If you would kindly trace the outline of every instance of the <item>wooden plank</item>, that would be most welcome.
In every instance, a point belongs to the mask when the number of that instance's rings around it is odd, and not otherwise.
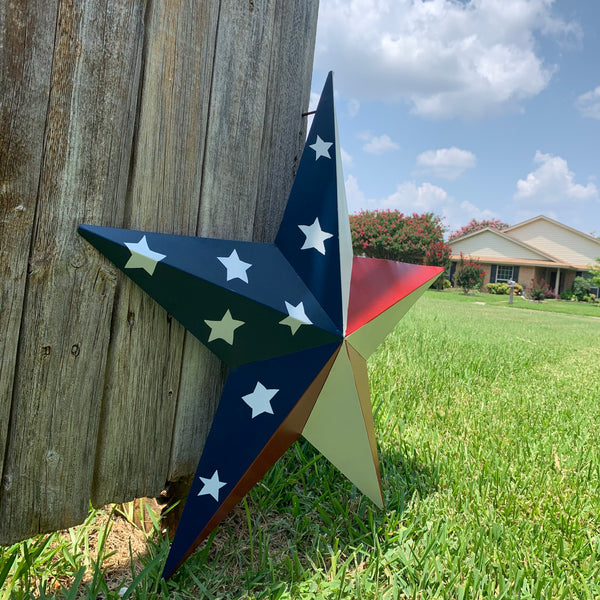
[[[137,141],[125,223],[127,228],[196,235],[202,180],[202,165],[210,100],[213,63],[219,13],[219,2],[181,2],[177,0],[150,3],[147,19],[144,77],[141,98]],[[92,499],[94,505],[131,500],[137,496],[158,495],[165,484],[178,395],[185,330],[151,299],[122,275],[118,298],[115,307]]]
[[[215,78],[207,154],[205,161],[205,182],[202,195],[203,212],[199,231],[200,235],[272,242],[280,223],[304,142],[305,122],[301,115],[308,105],[318,6],[317,0],[298,2],[281,1],[268,3],[254,3],[254,11],[238,2],[225,3],[222,9],[226,9],[220,29],[215,66]],[[168,478],[172,481],[194,473],[210,426],[226,372],[215,357],[191,335],[186,334],[179,398]],[[231,66],[239,56],[249,56],[250,60],[244,66],[245,70],[232,78]],[[225,155],[221,149],[222,140],[228,140]],[[266,23],[261,20],[267,9],[269,19]],[[262,41],[267,35],[271,40],[267,47]],[[239,168],[240,161],[248,161],[247,167]],[[229,100],[224,108],[224,98]]]
[[[274,241],[299,163],[305,141],[307,119],[301,115],[308,110],[319,0],[308,0],[292,3],[281,0],[276,5],[276,19],[267,92],[267,110],[265,115],[263,143],[260,154],[262,158],[256,210],[253,225],[253,239],[259,241]]]
[[[115,281],[115,271],[75,234],[79,222],[118,223],[122,218],[129,168],[141,60],[144,3],[132,0],[84,0],[76,3],[61,0],[58,6],[48,105],[32,244],[13,395],[11,419],[0,502],[0,543],[8,543],[35,533],[66,527],[82,521],[88,510]]]
[[[2,350],[0,354],[0,480],[2,475],[10,413],[15,368],[26,278],[41,161],[46,114],[50,85],[51,62],[56,18],[56,6],[31,7],[30,11],[24,3],[10,3],[2,2],[0,6],[0,77],[2,83],[0,90],[0,346]]]
[[[8,269],[1,260],[0,335],[11,336],[0,362],[0,391],[13,400],[0,406],[0,465],[6,447],[0,498],[0,544],[75,524],[86,516],[89,493],[96,505],[160,492],[166,478],[193,473],[224,377],[224,367],[164,312],[74,233],[79,222],[242,239],[272,239],[280,219],[303,138],[301,113],[308,97],[317,0],[218,0],[182,3],[175,0],[147,3],[136,0],[57,0],[54,13],[46,6],[36,11],[38,3],[4,3],[0,8],[2,73],[16,88],[1,92],[0,197],[22,202],[13,216],[8,201],[0,205],[0,251],[12,256]],[[28,154],[25,168],[8,172],[24,147]]]
[[[215,53],[206,150],[204,158],[199,228],[199,235],[232,239],[250,240],[258,197],[264,117],[267,106],[267,90],[272,42],[275,37],[275,2],[266,0],[248,4],[233,0],[223,0]],[[181,389],[174,431],[168,480],[174,480],[194,473],[220,394],[226,370],[219,367],[219,361],[195,339],[187,334],[181,376]]]

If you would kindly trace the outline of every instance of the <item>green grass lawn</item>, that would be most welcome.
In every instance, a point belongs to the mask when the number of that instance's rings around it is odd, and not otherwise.
[[[519,299],[509,308],[506,297],[485,295],[465,297],[453,292],[430,292],[415,305],[369,362],[386,509],[378,510],[306,442],[294,445],[194,557],[190,558],[168,584],[156,581],[169,545],[157,535],[150,541],[145,561],[146,567],[124,595],[139,598],[361,598],[365,599],[494,598],[600,598],[600,320],[583,313],[547,312],[547,306],[600,314],[595,306],[548,302],[538,305]],[[48,595],[53,575],[59,570],[64,594],[75,598],[76,588],[69,579],[89,557],[81,550],[88,536],[75,529],[70,535],[82,538],[78,545],[39,538],[0,552],[0,597],[33,597],[33,590],[26,590],[27,575],[35,572],[43,594]],[[87,597],[119,598],[100,562],[87,584]]]
[[[510,307],[514,308],[579,315],[580,316],[591,316],[600,317],[600,303],[593,303],[557,300],[546,300],[542,302],[536,302],[528,299],[522,296],[514,296],[513,303]],[[452,302],[483,303],[490,305],[509,306],[509,295],[495,295],[487,293],[475,292],[467,296],[460,290],[446,290],[442,292],[428,292],[428,294],[436,293],[438,297]]]

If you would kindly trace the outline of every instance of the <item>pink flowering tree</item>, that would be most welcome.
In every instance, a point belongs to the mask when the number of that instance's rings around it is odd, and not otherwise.
[[[431,213],[406,215],[396,210],[376,210],[374,211],[363,211],[357,214],[350,215],[350,222],[354,254],[368,257],[395,260],[409,263],[448,267],[451,248],[443,240],[444,229],[439,217]]]
[[[480,230],[486,228],[490,228],[502,231],[508,228],[510,225],[497,219],[485,220],[478,221],[473,218],[468,224],[453,232],[449,235],[448,240],[451,241],[466,235]]]

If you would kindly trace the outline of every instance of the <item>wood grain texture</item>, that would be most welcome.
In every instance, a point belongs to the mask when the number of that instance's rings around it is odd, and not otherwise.
[[[139,120],[134,163],[124,227],[190,235],[196,235],[201,189],[202,171],[216,34],[219,16],[219,4],[214,2],[182,2],[171,0],[150,3],[146,23],[145,67],[139,109]],[[155,302],[124,276],[121,283],[115,308],[92,500],[95,506],[145,495],[158,495],[165,484],[178,397],[184,338],[184,329]]]
[[[202,236],[252,240],[252,224],[257,204],[264,116],[268,103],[267,86],[271,52],[275,31],[275,2],[265,1],[255,2],[251,5],[233,0],[223,0],[214,57],[211,99],[208,118],[206,152],[204,158],[198,234]],[[188,332],[186,336],[181,376],[181,386],[172,444],[169,479],[174,480],[194,472],[221,392],[226,370],[220,367],[218,360]]]
[[[85,519],[90,497],[96,506],[159,493],[167,479],[187,478],[195,470],[227,369],[192,336],[75,233],[79,223],[248,240],[272,240],[279,225],[304,139],[304,112],[308,102],[318,0],[204,0],[198,3],[175,0],[57,0],[52,4],[33,1],[0,4],[0,56],[3,82],[0,97],[0,338],[4,347],[0,361],[0,543],[11,543],[36,533],[70,526]]]
[[[66,527],[82,521],[87,514],[92,478],[115,280],[115,270],[103,261],[74,234],[79,222],[98,221],[109,225],[119,221],[127,182],[141,55],[143,5],[139,2],[90,0],[75,3],[60,1],[58,8],[42,156],[21,330],[0,502],[1,542],[9,541],[43,531]]]
[[[305,141],[307,120],[302,114],[307,110],[309,104],[314,44],[307,45],[306,40],[315,40],[318,10],[318,0],[291,3],[285,0],[280,0],[276,5],[274,36],[267,88],[267,103],[264,121],[256,208],[253,223],[253,240],[274,242],[300,160]]]
[[[0,73],[2,84],[0,88],[0,367],[0,477],[2,473],[10,415],[12,394],[29,254],[42,155],[46,110],[48,102],[56,15],[56,5],[28,12],[22,3],[1,3],[0,8]]]
[[[231,2],[227,5],[228,18],[227,36],[218,43],[215,64],[216,89],[222,89],[225,96],[232,99],[227,111],[238,118],[214,117],[210,138],[213,144],[207,153],[202,201],[205,209],[199,228],[199,235],[273,242],[283,214],[304,142],[307,121],[301,115],[308,105],[314,46],[318,6],[318,1],[292,2],[282,0],[272,4],[269,11],[265,13],[265,3],[254,3],[254,12],[246,13],[241,3]],[[194,473],[207,435],[227,371],[219,366],[219,361],[190,334],[186,333],[179,397],[168,478],[174,480]],[[250,54],[259,35],[271,37],[271,44],[262,47],[259,66],[256,57],[252,59],[257,73],[245,74],[238,84],[228,76],[237,57]],[[237,216],[210,217],[208,209],[225,211],[224,203],[238,204],[244,202],[245,221],[252,224],[252,229],[242,229]],[[228,160],[218,159],[219,140],[227,140]],[[241,174],[238,162],[247,154],[250,167]],[[214,94],[211,112],[219,110],[221,96]],[[268,23],[252,21],[247,14],[256,19],[256,10],[259,16],[268,15]],[[247,86],[248,79],[259,79],[250,91]],[[259,107],[259,112],[243,111],[252,105]],[[239,33],[236,40],[230,40],[231,31]],[[215,206],[215,200],[220,198],[221,202]]]

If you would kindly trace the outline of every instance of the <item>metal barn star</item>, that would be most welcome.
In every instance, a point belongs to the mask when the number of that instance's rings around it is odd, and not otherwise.
[[[306,438],[380,508],[383,502],[366,360],[406,312],[443,269],[353,256],[330,74],[325,84],[278,234],[273,244],[190,237],[81,225],[78,232],[112,261],[229,366],[230,370],[162,576],[168,578],[259,480],[301,434]]]

